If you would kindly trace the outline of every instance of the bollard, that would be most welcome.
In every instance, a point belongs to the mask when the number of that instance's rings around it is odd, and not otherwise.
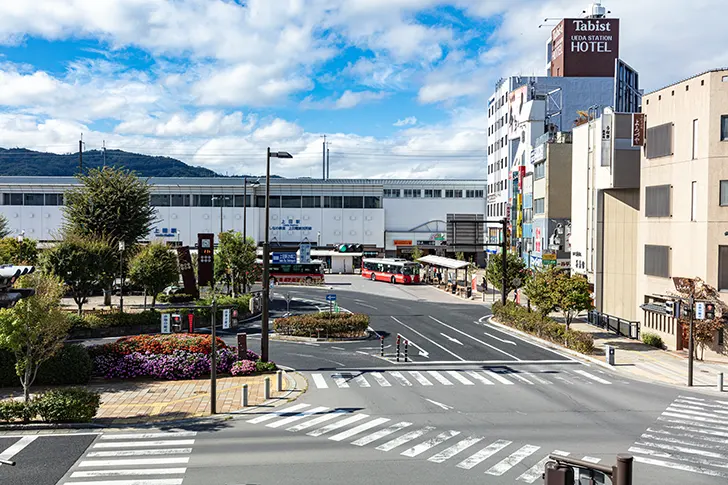
[[[718,392],[723,392],[724,386],[724,375],[722,372],[718,374],[718,381],[717,388]]]
[[[277,374],[277,391],[282,393],[283,389],[283,371],[278,369]]]
[[[384,336],[380,337],[380,351],[381,357],[384,357]]]
[[[633,485],[633,458],[631,455],[623,454],[618,454],[617,457],[616,472],[616,477],[614,473],[611,478],[613,482],[619,485]]]
[[[400,335],[397,336],[396,345],[396,362],[399,362],[400,360],[400,343],[401,339]]]
[[[404,362],[408,362],[408,340],[405,340],[404,345]]]
[[[242,394],[241,398],[243,407],[247,407],[248,405],[248,384],[243,384],[242,389]]]
[[[264,382],[264,396],[265,400],[270,399],[270,377],[265,377]]]

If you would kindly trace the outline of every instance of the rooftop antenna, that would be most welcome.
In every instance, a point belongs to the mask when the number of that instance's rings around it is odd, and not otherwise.
[[[582,16],[585,18],[601,19],[606,17],[606,15],[611,13],[611,11],[607,11],[605,7],[601,5],[601,1],[596,1],[590,4],[587,10],[582,10]]]
[[[103,151],[102,149],[103,161],[103,165],[105,168],[106,164],[106,151],[105,140],[102,141],[102,145]]]
[[[547,24],[554,21],[556,22],[559,22],[563,19],[559,18],[545,18],[542,24],[539,25],[538,28],[541,28],[545,26],[553,26]]]

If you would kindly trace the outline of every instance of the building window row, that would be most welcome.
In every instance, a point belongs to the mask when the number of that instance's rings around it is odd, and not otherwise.
[[[502,201],[501,203],[489,204],[487,208],[488,217],[501,217],[505,215],[505,209],[506,203]]]
[[[545,162],[540,162],[535,164],[534,165],[534,179],[537,180],[543,179],[545,176]]]
[[[466,190],[466,198],[483,198],[484,196],[484,191],[482,190]]]
[[[441,189],[384,189],[383,194],[385,198],[442,198],[443,190]],[[463,198],[463,190],[448,190],[444,190],[446,198]],[[475,190],[474,192],[481,194],[473,197],[484,197],[484,190]]]
[[[533,213],[536,214],[544,214],[545,212],[545,199],[543,198],[537,198],[539,199],[534,199],[533,204]]]
[[[18,206],[60,206],[64,204],[64,196],[60,193],[47,194],[39,193],[3,193],[3,205]]]
[[[671,185],[659,185],[657,186],[649,186],[645,187],[645,217],[670,217],[671,213]]]

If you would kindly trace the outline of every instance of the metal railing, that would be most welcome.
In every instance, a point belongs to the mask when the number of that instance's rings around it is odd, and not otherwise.
[[[594,310],[593,310],[588,313],[588,323],[615,333],[618,335],[633,339],[640,340],[640,322],[636,321],[631,321],[610,315]]]

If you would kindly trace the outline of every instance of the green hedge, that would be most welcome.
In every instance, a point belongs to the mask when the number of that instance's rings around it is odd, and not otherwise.
[[[324,312],[299,315],[276,319],[274,323],[274,329],[278,334],[293,336],[335,338],[353,338],[366,336],[369,323],[369,316],[365,314],[335,313]]]
[[[104,310],[100,311],[86,313],[82,319],[76,314],[67,313],[67,318],[70,320],[72,328],[95,328],[118,327],[132,327],[150,324],[159,324],[160,320],[160,313],[154,310],[149,310],[138,313],[121,313],[117,310]]]
[[[642,336],[642,340],[644,344],[652,346],[660,349],[664,349],[664,344],[660,336],[656,334],[652,333],[644,333]]]
[[[93,364],[90,356],[86,348],[80,345],[66,345],[53,357],[41,365],[38,371],[34,385],[76,385],[87,384],[91,377]],[[11,352],[3,350],[0,353],[0,387],[20,387],[20,381],[15,369],[15,357]]]
[[[547,317],[543,317],[536,312],[530,312],[525,308],[510,301],[504,307],[499,301],[493,304],[493,313],[499,322],[538,337],[558,344],[584,354],[592,354],[594,350],[593,334],[572,330],[567,331],[565,326]]]
[[[8,400],[0,401],[0,422],[31,421],[38,417],[47,422],[62,423],[83,423],[90,422],[96,414],[100,405],[100,393],[81,388],[67,388],[63,389],[56,389],[48,391],[27,403],[22,401]]]

